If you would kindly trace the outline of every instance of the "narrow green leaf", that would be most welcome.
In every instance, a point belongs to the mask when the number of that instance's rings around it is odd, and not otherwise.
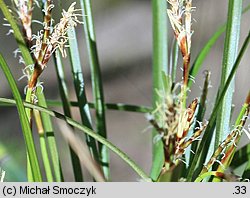
[[[163,90],[162,72],[168,73],[168,66],[167,68],[168,60],[167,27],[167,0],[152,0],[153,27],[153,107],[155,108],[157,103],[162,103],[162,98],[158,95],[157,91]],[[162,141],[157,141],[159,142],[153,144],[153,155],[151,171],[151,177],[155,180],[158,178],[164,162],[164,157],[163,146]],[[153,130],[153,138],[157,134],[155,130]],[[159,117],[156,116],[156,119],[159,119]]]
[[[62,172],[61,165],[58,152],[57,145],[55,138],[55,136],[51,119],[48,115],[42,112],[41,113],[41,114],[43,125],[45,132],[48,144],[48,146],[52,162],[53,169],[55,176],[55,181],[58,182],[62,182],[63,180],[63,176]],[[39,89],[41,89],[40,86],[37,90],[38,104],[43,107],[46,108],[47,108],[47,103],[44,95],[42,91]]]
[[[203,63],[205,59],[208,55],[211,49],[214,45],[220,36],[225,32],[226,28],[226,24],[225,24],[220,27],[219,28],[208,41],[203,48],[199,53],[196,58],[190,70],[190,76],[195,77],[197,77],[196,76],[201,68],[202,64]],[[191,85],[192,87],[193,82],[189,77],[188,85],[190,89]]]
[[[14,18],[6,5],[3,0],[0,0],[0,8],[2,11],[4,16],[10,24],[14,32],[14,36],[17,42],[19,48],[21,52],[26,65],[31,65],[34,63],[31,55],[29,50],[26,45],[25,41]],[[42,114],[42,117],[44,128],[47,134],[49,144],[50,152],[53,153],[54,158],[52,159],[55,171],[56,176],[59,169],[60,171],[60,164],[58,158],[58,154],[55,141],[54,136],[53,130],[51,122],[50,117],[47,116]],[[39,101],[39,105],[46,107],[46,102],[43,94],[39,91],[37,92],[42,94],[37,95]],[[37,89],[40,90],[40,89],[41,88]]]
[[[45,181],[49,182],[53,182],[54,181],[52,171],[49,157],[48,152],[46,141],[46,136],[45,131],[43,126],[40,112],[36,110],[33,110],[33,113],[35,120],[37,128],[37,131],[39,135],[40,147],[41,152],[42,156],[42,159],[44,167],[47,180]]]
[[[16,83],[8,66],[1,54],[0,55],[0,64],[3,71],[8,81],[10,86],[17,105],[17,109],[18,111],[22,129],[26,145],[27,151],[30,161],[31,168],[34,179],[37,182],[42,181],[42,178],[38,161],[37,156],[37,155],[32,134],[29,123],[22,101],[21,96],[18,90]]]
[[[85,86],[83,74],[81,65],[80,56],[78,49],[78,45],[75,30],[74,28],[70,28],[67,33],[69,38],[69,42],[70,48],[69,47],[70,53],[70,57],[72,74],[78,103],[78,105],[81,117],[82,123],[90,128],[92,128],[91,123],[91,119],[89,109],[89,107],[87,103],[87,99],[85,91]],[[84,179],[82,177],[80,161],[75,158],[78,158],[74,153],[75,157],[72,161],[74,170],[75,176],[76,181],[80,181]],[[98,154],[95,140],[94,139],[87,136],[86,137],[87,145],[88,145],[92,155],[94,156],[97,161],[98,159]]]
[[[196,76],[200,70],[202,65],[204,61],[208,55],[210,53],[211,49],[220,37],[226,30],[226,23],[224,24],[218,28],[218,29],[212,36],[205,45],[199,53],[196,58],[190,70],[190,76],[195,77],[197,77]],[[242,12],[242,14],[246,13],[250,9],[250,5],[246,6]],[[189,79],[188,84],[189,89],[192,85],[193,81]]]
[[[44,164],[45,172],[47,180],[47,182],[52,182],[54,181],[52,172],[50,164],[49,157],[47,150],[46,143],[46,138],[44,134],[43,134],[39,136],[40,144],[41,151],[42,155],[42,157]]]
[[[61,99],[62,100],[61,105],[63,108],[64,114],[69,117],[72,118],[70,107],[69,97],[68,94],[68,90],[67,85],[65,80],[64,67],[61,54],[60,55],[59,50],[56,50],[54,56],[55,67],[56,71],[58,84],[59,88],[59,91]],[[70,154],[72,162],[72,164],[76,163],[73,161],[77,160],[78,162],[76,154],[74,152],[70,146]],[[74,174],[78,174],[76,170],[73,168],[74,172]],[[76,175],[75,178],[77,177]],[[78,104],[77,106],[79,106]],[[74,167],[74,165],[72,166]]]
[[[222,68],[221,82],[220,87],[220,93],[225,84],[227,79],[234,64],[237,56],[238,50],[238,46],[240,34],[241,15],[242,11],[242,0],[229,0],[228,14],[227,21],[226,37],[225,39],[223,59]],[[220,143],[225,139],[230,132],[230,122],[232,101],[234,89],[234,80],[232,80],[230,85],[224,98],[220,106],[219,105],[219,110],[217,116],[216,128],[215,143],[214,147],[217,148]]]
[[[105,109],[108,110],[112,110],[125,111],[139,113],[148,113],[152,111],[153,109],[147,106],[140,106],[128,104],[120,103],[106,103],[105,105]],[[51,100],[47,100],[47,102],[48,106],[53,107],[59,107],[63,106],[63,103],[60,101]],[[78,107],[78,102],[76,101],[69,101],[70,105],[70,106],[77,107]],[[9,107],[13,106],[12,104],[8,104],[2,103],[0,101],[0,107]],[[95,108],[94,105],[94,104],[89,102],[88,104],[90,108]]]
[[[55,111],[52,111],[46,108],[32,104],[25,102],[23,102],[24,106],[27,108],[37,109],[38,111],[43,112],[51,116],[67,122],[69,124],[82,131],[95,139],[103,144],[112,151],[116,154],[128,164],[144,181],[151,181],[150,177],[132,160],[122,151],[121,150],[106,139],[94,131],[70,118],[65,116],[62,114]],[[16,104],[16,101],[12,99],[0,98],[0,102],[4,103],[15,104]]]
[[[87,47],[91,72],[92,85],[93,95],[95,103],[96,115],[96,125],[97,133],[102,135],[105,138],[107,138],[106,124],[105,109],[104,97],[102,81],[101,70],[98,57],[98,53],[97,49],[96,40],[92,10],[91,0],[80,0],[82,11],[84,18],[84,29]],[[98,145],[99,151],[99,156],[101,164],[106,180],[109,180],[110,176],[109,163],[109,156],[108,151],[105,145],[100,144]]]
[[[202,139],[196,153],[201,153],[204,147],[205,146],[209,136],[210,136],[213,131],[214,130],[212,130],[215,123],[219,107],[226,93],[231,81],[232,81],[237,70],[241,60],[249,44],[250,40],[250,33],[249,31],[248,35],[245,40],[237,58],[232,69],[222,90],[221,93],[216,101],[216,103],[214,107],[211,115],[209,121],[208,125],[205,131]],[[197,163],[200,156],[201,155],[195,155],[195,156],[189,168],[189,171],[187,177],[187,181],[191,181],[196,167],[197,167],[198,171],[196,172],[200,172],[201,168],[202,168],[203,164],[199,164]]]
[[[54,56],[56,72],[57,76],[58,84],[59,86],[60,96],[62,100],[62,104],[64,112],[64,114],[68,117],[72,118],[68,96],[68,90],[67,85],[65,81],[64,68],[62,60],[62,57],[58,50],[57,49]],[[81,170],[80,162],[79,158],[70,146],[69,147],[70,151],[70,155],[72,163],[74,175],[76,181],[83,181],[83,176]],[[74,130],[73,127],[72,130]]]

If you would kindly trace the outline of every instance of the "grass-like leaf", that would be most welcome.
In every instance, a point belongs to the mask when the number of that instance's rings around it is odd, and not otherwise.
[[[77,97],[79,110],[80,112],[82,123],[86,126],[90,128],[92,128],[90,113],[86,95],[85,90],[85,86],[83,74],[81,65],[80,56],[78,49],[78,45],[76,37],[76,33],[74,28],[70,28],[72,29],[69,29],[67,35],[68,33],[69,38],[73,38],[69,40],[70,49],[70,54],[71,66],[73,77],[76,95]],[[86,136],[87,144],[92,154],[96,160],[100,160],[98,158],[98,153],[96,143],[94,139],[90,137]],[[80,163],[77,163],[73,161],[74,162],[72,163],[76,165],[75,166],[74,170],[76,171],[80,169]],[[78,176],[77,172],[75,172],[76,180]]]
[[[21,52],[26,65],[31,65],[33,64],[33,60],[29,50],[27,47],[24,39],[14,18],[6,5],[3,0],[0,0],[0,8],[2,11],[4,16],[10,24],[12,29],[13,29],[13,33],[16,40],[19,48]],[[61,171],[57,148],[56,143],[54,136],[52,124],[50,118],[50,117],[45,114],[41,114],[44,127],[44,129],[46,132],[48,139],[49,146],[50,152],[54,157],[52,160],[55,174],[58,179],[58,181],[61,181],[61,176],[59,178],[59,174],[61,175]],[[44,107],[47,107],[46,101],[43,92],[42,94],[40,89],[39,87],[37,93],[38,100],[38,104]]]
[[[201,153],[207,141],[207,138],[211,135],[212,131],[211,130],[213,127],[216,120],[218,109],[218,108],[222,101],[226,93],[231,81],[234,77],[235,74],[237,70],[241,60],[249,44],[250,40],[250,33],[249,31],[248,35],[245,40],[237,58],[232,69],[222,90],[214,107],[211,115],[209,121],[208,125],[204,133],[204,135],[197,150],[197,153]],[[197,164],[198,160],[200,156],[196,154],[189,168],[189,171],[187,177],[187,181],[191,181],[196,167],[197,167],[199,173],[201,169],[203,165],[204,164]]]
[[[62,57],[58,50],[57,49],[54,55],[55,68],[56,70],[57,78],[59,89],[59,91],[62,102],[60,103],[63,108],[64,112],[65,115],[71,118],[72,117],[71,114],[70,105],[68,97],[68,91],[67,86],[65,80],[64,69],[62,59]],[[73,161],[76,156],[75,156],[74,152],[70,149],[71,160]],[[60,178],[62,174],[61,175],[59,171],[56,176],[57,180],[58,180],[62,179]],[[47,103],[49,106],[48,102],[47,100]]]
[[[168,72],[168,66],[167,68],[168,60],[168,50],[167,45],[168,47],[167,38],[167,11],[166,13],[167,6],[167,2],[164,0],[152,0],[153,27],[153,107],[155,108],[157,103],[161,104],[162,99],[156,91],[162,91],[163,87],[162,72],[165,71],[166,75]],[[153,155],[151,171],[151,176],[154,181],[158,178],[164,162],[164,157],[163,146],[162,141],[157,141],[159,142],[153,144]],[[153,137],[158,133],[153,130]],[[157,114],[155,119],[158,119]]]
[[[139,113],[148,113],[152,111],[152,108],[147,106],[141,106],[128,104],[120,103],[106,103],[105,105],[105,109],[108,110],[112,110],[123,111]],[[61,101],[51,100],[47,100],[47,104],[51,107],[59,107],[63,106],[63,103]],[[70,106],[77,107],[78,107],[78,102],[76,101],[70,101],[69,100]],[[0,107],[9,107],[14,106],[11,104],[1,103],[0,101]],[[88,103],[90,108],[95,108],[94,105],[95,104],[90,102]]]
[[[63,180],[63,176],[61,168],[61,165],[58,152],[55,136],[52,123],[50,118],[51,117],[46,114],[42,112],[41,113],[41,114],[43,125],[45,132],[49,150],[50,154],[51,158],[53,169],[53,170],[55,177],[55,181],[58,182],[62,182]],[[41,89],[40,86],[37,90],[38,104],[43,107],[46,108],[47,108],[47,103],[45,99],[45,97],[42,91],[39,89]]]
[[[226,35],[224,47],[223,61],[222,66],[222,71],[220,89],[220,94],[222,89],[225,84],[228,76],[232,68],[237,56],[238,50],[238,46],[240,34],[241,15],[242,9],[242,0],[235,1],[233,0],[229,0],[228,14],[227,23]],[[224,99],[219,107],[220,111],[219,109],[217,116],[216,128],[215,143],[214,147],[217,148],[221,141],[225,139],[230,132],[230,123],[232,100],[234,89],[234,79],[230,84]]]
[[[190,70],[190,76],[195,77],[198,73],[200,70],[203,63],[205,59],[208,55],[211,49],[214,45],[220,36],[225,32],[226,28],[226,24],[225,24],[220,27],[219,28],[212,36],[208,41],[203,48],[199,53],[196,58]],[[188,84],[189,87],[191,87],[193,83],[193,81],[189,79]]]
[[[51,116],[65,121],[69,124],[82,131],[95,139],[103,144],[108,148],[115,153],[129,165],[144,181],[151,181],[150,177],[132,160],[122,151],[117,147],[106,139],[94,131],[70,118],[62,114],[55,111],[52,111],[46,108],[32,104],[25,102],[23,102],[24,106],[27,108],[37,109],[38,111],[43,112]],[[5,103],[12,104],[16,104],[16,101],[12,99],[0,98],[0,102]]]
[[[82,11],[84,18],[84,29],[87,47],[91,72],[92,85],[93,95],[95,103],[96,115],[96,127],[97,133],[101,134],[105,138],[107,137],[106,124],[105,108],[103,88],[102,81],[101,70],[99,62],[96,40],[92,10],[92,4],[90,0],[81,0],[81,5]],[[109,180],[110,176],[109,161],[109,156],[108,151],[105,145],[100,144],[98,145],[99,151],[99,155],[100,161],[102,165],[103,171],[106,179]]]
[[[218,29],[212,36],[201,50],[197,56],[190,70],[190,76],[195,77],[197,77],[196,76],[200,70],[204,61],[210,52],[212,47],[214,46],[217,41],[222,35],[226,30],[226,23],[224,24],[218,28]],[[246,6],[242,12],[242,14],[246,13],[250,9],[250,5]],[[188,84],[189,88],[192,86],[193,82],[193,81],[189,79]]]
[[[0,64],[3,71],[8,81],[15,99],[20,120],[23,133],[26,145],[28,156],[30,160],[30,164],[33,176],[34,181],[38,182],[43,180],[42,179],[36,151],[33,138],[28,119],[26,115],[25,109],[22,102],[21,96],[18,90],[16,83],[8,66],[1,54],[0,55]]]
[[[40,148],[42,156],[42,158],[44,166],[46,176],[47,180],[47,182],[52,182],[54,181],[51,167],[50,163],[49,156],[47,148],[46,136],[42,122],[41,115],[39,111],[35,110],[33,110],[33,115],[34,115],[37,128],[38,134],[39,134]]]

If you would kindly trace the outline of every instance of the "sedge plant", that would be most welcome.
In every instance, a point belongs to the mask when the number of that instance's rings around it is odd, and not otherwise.
[[[9,5],[5,0],[0,0],[0,6],[4,19],[10,28],[7,39],[15,39],[19,48],[14,51],[19,60],[23,74],[20,79],[26,79],[25,98],[21,96],[20,91],[17,87],[17,82],[11,71],[13,67],[6,62],[4,56],[0,53],[0,64],[14,98],[0,98],[1,107],[16,106],[18,113],[26,148],[26,175],[28,181],[36,181],[61,182],[65,180],[58,147],[59,141],[55,134],[55,127],[51,119],[56,118],[66,123],[58,128],[65,140],[68,147],[75,181],[86,181],[83,172],[83,166],[90,173],[94,181],[112,181],[109,152],[112,151],[133,169],[143,181],[153,182],[164,181],[193,181],[197,182],[206,181],[244,181],[250,178],[250,148],[249,144],[241,148],[237,148],[243,133],[250,139],[250,132],[245,126],[249,117],[250,105],[250,89],[242,101],[243,105],[236,120],[232,122],[232,101],[235,83],[234,78],[241,61],[248,47],[250,36],[250,31],[241,46],[239,44],[241,17],[250,7],[242,8],[242,1],[228,0],[228,14],[226,23],[220,27],[208,41],[193,62],[191,57],[193,26],[193,13],[196,8],[192,0],[152,0],[153,32],[153,85],[153,100],[152,107],[117,103],[110,104],[105,101],[101,69],[102,64],[99,62],[91,0],[81,0],[74,2],[67,8],[62,9],[59,21],[54,20],[53,11],[60,4],[55,4],[50,0],[14,0]],[[140,113],[145,116],[152,128],[152,165],[150,173],[147,173],[139,166],[123,151],[110,141],[106,124],[106,114],[107,110],[127,111]],[[190,93],[194,79],[202,68],[205,59],[218,39],[225,32],[224,52],[221,68],[221,81],[214,104],[208,104],[207,99],[212,74],[208,69],[204,73],[204,83],[200,94],[193,97]],[[83,26],[91,75],[93,101],[88,101],[85,89],[84,73],[80,56],[79,45],[82,41],[77,39],[76,26]],[[45,96],[43,90],[48,85],[40,80],[41,75],[46,72],[49,60],[54,60],[55,74],[59,87],[60,101],[52,101]],[[69,86],[66,80],[63,58],[69,58],[77,101],[71,101],[69,97]],[[42,27],[36,35],[33,27],[34,9],[41,10],[43,17],[41,21]],[[182,62],[182,79],[179,83],[176,76],[177,72],[178,60]],[[77,121],[73,118],[72,107],[78,107],[81,121]],[[174,41],[168,54],[168,39],[171,35]],[[63,108],[63,113],[51,110],[50,107],[59,107]],[[212,109],[208,120],[204,120],[207,108]],[[1,171],[1,182],[8,172]],[[96,111],[94,116],[90,114],[90,107]],[[85,134],[85,138],[77,133],[76,129]],[[240,167],[242,173],[235,172]],[[193,99],[189,104],[187,98]],[[39,144],[35,143],[38,136]],[[166,25],[170,21],[170,28]]]

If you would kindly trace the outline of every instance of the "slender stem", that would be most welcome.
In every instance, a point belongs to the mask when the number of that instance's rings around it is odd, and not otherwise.
[[[13,16],[12,15],[3,0],[0,0],[0,7],[6,19],[7,19],[11,26],[14,32],[14,36],[16,40],[23,57],[26,66],[33,65],[34,63],[32,56],[31,56],[29,48],[26,45],[26,43]],[[49,134],[48,137],[49,147],[54,157],[52,159],[55,170],[55,175],[57,176],[58,175],[56,169],[59,169],[60,165],[58,158],[58,154],[53,134],[52,123],[51,125],[50,117],[42,114],[42,118],[45,131],[46,131],[46,135]],[[46,101],[45,101],[43,93],[37,95],[39,102],[39,104],[45,107],[46,107]],[[28,89],[26,97],[29,102],[31,99],[32,89]],[[26,112],[28,116],[29,121],[31,121],[31,111],[26,109]],[[33,6],[29,4],[30,8]],[[30,4],[33,1],[29,1]],[[29,71],[31,75],[31,73],[33,72]],[[56,181],[60,181],[62,180],[58,180]],[[42,98],[43,100],[40,99]]]
[[[97,133],[101,135],[105,138],[107,137],[105,111],[104,98],[102,80],[100,64],[99,63],[97,48],[96,44],[96,40],[92,10],[91,0],[80,0],[81,4],[84,18],[84,28],[87,47],[89,58],[91,73],[92,84],[93,94],[95,102],[96,116],[96,125]],[[98,148],[99,146],[99,154],[100,160],[106,180],[110,180],[109,159],[109,155],[106,146],[99,143]]]
[[[61,182],[63,181],[63,177],[59,155],[56,142],[55,136],[51,119],[48,115],[42,112],[41,111],[41,116],[46,137],[48,144],[48,146],[51,158],[52,164],[56,182]],[[39,89],[41,89],[40,86],[37,90],[36,94],[38,98],[38,104],[43,107],[46,108],[47,108],[47,103],[45,99],[45,97],[42,91]]]
[[[48,142],[49,149],[51,157],[52,156],[53,156],[51,160],[52,160],[53,169],[55,177],[55,182],[60,182],[64,180],[60,162],[59,155],[56,142],[52,123],[50,118],[51,117],[44,113],[41,113],[42,122],[44,127],[45,132],[45,136]],[[47,17],[46,17],[44,12],[43,11],[44,21],[46,22],[45,26],[47,27],[44,34],[46,34],[43,38],[43,45],[45,45],[47,39],[50,32],[48,27],[51,27],[51,14],[49,10],[50,15],[47,12]],[[38,99],[38,104],[46,108],[47,106],[47,102],[44,95],[42,90],[41,87],[37,87],[36,95]],[[45,11],[50,6],[52,2],[49,0],[45,1],[40,1],[40,7],[44,9]]]
[[[145,106],[140,106],[128,104],[120,103],[106,103],[105,105],[105,109],[108,110],[112,110],[125,111],[139,113],[148,113],[152,111],[153,110],[151,107]],[[53,100],[47,100],[47,104],[52,107],[63,106],[63,103],[59,101]],[[69,100],[70,106],[74,107],[78,107],[78,102],[76,101],[70,101]],[[0,106],[5,107],[12,106],[12,105],[1,103],[0,102]],[[94,103],[89,102],[88,104],[90,108],[94,108]]]
[[[240,34],[240,29],[242,10],[242,0],[229,0],[228,14],[227,21],[226,35],[224,49],[223,61],[222,66],[223,64],[221,76],[220,93],[221,93],[222,88],[225,84],[228,77],[233,66],[237,56],[238,46]],[[230,132],[230,127],[231,107],[234,89],[234,80],[232,80],[227,92],[219,108],[220,109],[217,116],[216,128],[215,143],[214,148],[216,149],[220,143],[225,139]]]
[[[17,87],[17,85],[9,68],[7,64],[1,54],[0,55],[0,65],[9,83],[11,90],[16,101],[18,111],[22,129],[26,146],[28,159],[28,165],[30,165],[30,172],[32,172],[32,176],[35,182],[36,181],[42,181],[42,178],[39,164],[35,146],[29,121],[25,111],[24,105],[23,107],[21,96]]]
[[[71,69],[74,82],[75,90],[78,102],[78,105],[81,117],[82,123],[90,128],[92,128],[92,123],[89,108],[87,101],[87,98],[85,90],[85,85],[82,68],[81,65],[80,56],[78,48],[78,45],[76,37],[76,33],[74,28],[70,28],[67,33],[70,38],[74,38],[69,40],[70,50]],[[91,153],[95,159],[95,160],[99,160],[97,148],[95,140],[93,138],[86,136],[87,146],[88,144]],[[80,160],[78,164],[79,166],[80,164]]]
[[[35,110],[34,111],[33,110],[36,123],[36,125],[38,130],[40,145],[41,151],[43,163],[44,164],[45,172],[47,179],[48,182],[53,182],[53,177],[50,162],[48,153],[46,145],[45,133],[44,128],[42,122],[41,116],[39,111]]]
[[[64,70],[63,66],[62,59],[61,55],[58,50],[55,53],[54,57],[55,59],[55,64],[58,81],[61,99],[62,99],[62,104],[64,112],[65,115],[71,118],[72,118],[70,107],[70,104],[68,98],[68,91],[67,86],[65,80]],[[83,181],[83,177],[80,164],[80,159],[79,161],[78,157],[74,151],[71,146],[69,146],[71,159],[73,167],[74,176],[76,181]],[[72,130],[74,130],[73,127]]]
[[[212,176],[216,176],[214,177],[222,178],[220,176],[225,174],[221,173],[220,173],[216,171],[211,171],[209,172],[204,173],[196,178],[194,182],[200,182],[207,177]]]
[[[117,147],[114,145],[109,141],[94,131],[70,118],[58,112],[49,110],[49,109],[26,102],[23,102],[23,105],[27,108],[37,109],[38,111],[43,112],[51,116],[65,121],[69,124],[82,131],[95,139],[105,145],[112,151],[115,153],[129,165],[140,177],[146,181],[151,181],[150,177],[132,160],[129,158],[127,154],[122,151]],[[5,103],[12,104],[16,104],[16,101],[12,99],[0,98],[0,102]]]
[[[209,121],[208,125],[204,133],[204,135],[199,146],[197,150],[197,153],[201,153],[202,152],[205,145],[210,134],[209,135],[209,131],[211,133],[213,127],[216,121],[216,117],[218,110],[218,108],[222,101],[226,93],[228,88],[230,85],[230,83],[234,77],[239,65],[242,58],[249,44],[250,40],[250,32],[248,32],[248,34],[239,53],[232,69],[222,90],[214,107],[211,115]],[[199,155],[195,155],[195,156],[190,166],[189,171],[187,177],[187,181],[191,181],[198,161]],[[198,169],[202,169],[200,168],[204,165],[202,164],[198,164]]]
[[[157,92],[162,91],[163,87],[162,72],[168,73],[168,67],[167,69],[168,60],[167,37],[167,0],[152,0],[153,24],[153,107],[155,108],[157,104],[162,102],[162,99]],[[157,141],[159,142],[153,144],[153,158],[151,172],[151,177],[155,180],[157,179],[161,171],[164,162],[164,158],[163,145],[161,141]],[[153,137],[158,133],[153,129]],[[159,115],[156,115],[156,119],[159,120]]]

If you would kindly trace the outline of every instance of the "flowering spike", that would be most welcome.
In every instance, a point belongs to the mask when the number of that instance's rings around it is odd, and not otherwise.
[[[66,52],[65,48],[68,41],[67,32],[69,28],[75,27],[79,23],[83,23],[78,20],[78,16],[82,16],[76,12],[81,10],[75,8],[76,2],[71,4],[67,11],[63,10],[62,14],[62,18],[61,18],[59,23],[55,25],[53,29],[51,27],[51,19],[52,21],[51,14],[52,9],[54,6],[51,0],[47,0],[47,7],[44,11],[45,14],[44,19],[44,30],[39,32],[37,36],[34,36],[31,38],[36,40],[36,44],[31,48],[33,53],[36,58],[35,66],[34,72],[31,79],[29,83],[29,87],[31,88],[36,86],[37,80],[45,68],[51,56],[57,48],[65,58],[66,56]]]

